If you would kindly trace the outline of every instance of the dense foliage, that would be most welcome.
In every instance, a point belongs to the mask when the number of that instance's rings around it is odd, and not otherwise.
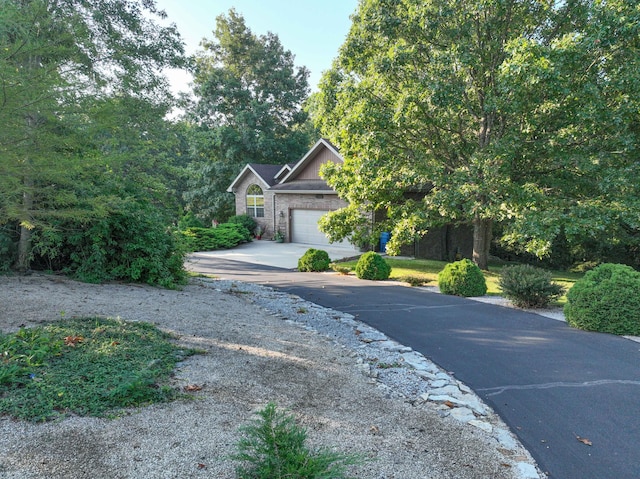
[[[189,206],[198,216],[207,220],[226,221],[235,211],[233,194],[226,191],[235,177],[247,163],[261,163],[282,164],[299,160],[314,140],[306,127],[307,115],[301,107],[308,94],[308,69],[294,66],[294,54],[284,49],[276,34],[256,35],[246,26],[244,18],[233,9],[228,14],[217,16],[213,40],[202,40],[203,50],[196,55],[194,90],[195,102],[188,114],[194,125],[190,142],[198,160],[192,165],[192,175],[185,196]]]
[[[372,251],[370,251],[363,254],[359,259],[356,265],[355,270],[356,276],[361,279],[374,280],[383,280],[388,279],[391,273],[391,268],[382,256]]]
[[[298,271],[305,272],[317,272],[326,271],[329,267],[331,261],[327,252],[323,250],[319,250],[314,248],[309,248],[298,261]]]
[[[441,292],[445,294],[467,297],[483,296],[487,290],[485,277],[479,267],[469,259],[464,259],[446,265],[442,271],[438,274],[438,285]]]
[[[561,285],[552,282],[552,277],[551,273],[542,269],[529,265],[505,266],[501,271],[499,284],[503,295],[515,305],[524,308],[543,308],[548,306],[549,302],[561,296],[565,290]]]
[[[243,226],[250,232],[254,232],[256,228],[257,224],[253,218],[246,214],[240,215],[235,215],[229,218],[228,223],[239,224]]]
[[[122,279],[174,286],[182,280],[181,253],[167,227],[178,210],[177,191],[184,177],[180,169],[186,165],[176,152],[184,147],[182,133],[163,119],[173,103],[164,78],[157,73],[164,68],[184,66],[183,47],[174,26],[161,27],[156,21],[165,17],[150,0],[62,0],[53,3],[45,0],[0,0],[0,143],[0,213],[2,270],[11,266],[18,270],[52,266],[91,280]]]
[[[18,332],[4,335],[0,333],[0,349],[3,353],[3,366],[0,370],[0,414],[33,421],[56,419],[68,414],[102,416],[125,407],[139,406],[170,400],[178,396],[177,391],[169,386],[169,380],[175,364],[196,351],[180,349],[170,341],[171,337],[151,324],[100,318],[60,320],[47,326],[19,330]]]
[[[640,273],[627,265],[605,263],[586,273],[567,293],[567,303],[564,308],[565,317],[569,324],[580,329],[623,335],[640,335]]]
[[[329,215],[322,227],[332,240],[366,237],[374,242],[381,230],[393,232],[387,251],[393,253],[431,229],[445,224],[465,224],[474,226],[474,261],[486,270],[493,224],[499,223],[502,241],[539,257],[548,254],[556,237],[563,233],[571,245],[629,241],[637,248],[640,229],[640,163],[638,159],[638,123],[640,72],[640,11],[635,0],[551,2],[536,0],[399,0],[361,0],[349,34],[331,70],[325,73],[315,106],[321,132],[340,148],[346,163],[326,167],[322,174],[350,206]],[[368,219],[374,210],[382,220],[372,229]]]
[[[34,233],[33,242],[34,267],[49,270],[59,271],[86,282],[98,283],[113,280],[132,282],[142,282],[169,288],[174,288],[186,282],[186,273],[183,267],[184,253],[179,240],[166,226],[166,219],[153,207],[145,208],[137,204],[130,210],[110,214],[106,217],[94,220],[84,225],[71,222],[59,223],[46,230],[38,230]]]
[[[191,252],[196,251],[208,251],[232,248],[241,244],[251,241],[252,235],[243,225],[236,223],[223,223],[214,228],[196,228],[198,227],[187,228],[182,234],[186,244],[187,250]]]

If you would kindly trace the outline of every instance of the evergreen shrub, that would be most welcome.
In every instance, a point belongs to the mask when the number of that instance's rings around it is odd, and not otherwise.
[[[331,261],[326,251],[310,248],[304,254],[298,261],[298,270],[302,272],[317,272],[326,271],[329,267]]]
[[[230,217],[226,223],[236,224],[240,224],[246,228],[248,232],[252,233],[256,229],[257,223],[253,218],[246,214],[237,215]]]
[[[438,284],[440,291],[444,294],[454,295],[466,297],[483,296],[487,290],[486,281],[482,272],[478,266],[469,259],[464,259],[446,265],[444,269],[438,274]]]
[[[243,463],[236,468],[236,477],[246,479],[346,479],[348,467],[363,462],[358,456],[342,454],[327,448],[313,449],[307,445],[307,434],[305,429],[296,424],[294,415],[276,409],[275,403],[270,403],[256,414],[260,417],[241,428],[242,436],[237,445],[238,452],[231,458]]]
[[[577,281],[567,294],[567,303],[564,308],[566,320],[571,326],[581,329],[621,335],[640,335],[640,273],[629,266],[620,264],[604,263],[592,270],[587,272],[583,278]]]
[[[391,271],[391,266],[378,254],[372,251],[365,253],[359,258],[355,268],[356,276],[361,279],[374,280],[384,280],[389,278]]]
[[[214,228],[187,228],[183,233],[188,251],[208,251],[232,248],[242,243],[251,241],[251,234],[242,224],[223,223]]]
[[[515,306],[525,308],[545,308],[551,300],[556,299],[565,292],[565,288],[557,283],[553,283],[551,273],[542,269],[529,265],[515,265],[503,268],[500,277],[499,284],[504,296],[512,302]]]

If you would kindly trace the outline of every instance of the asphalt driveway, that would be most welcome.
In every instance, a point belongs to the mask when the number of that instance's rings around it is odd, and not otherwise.
[[[568,327],[565,323],[522,311],[434,293],[420,288],[410,288],[331,274],[297,273],[277,267],[253,264],[219,256],[195,254],[189,268],[222,277],[264,284],[297,295],[321,305],[350,313],[399,342],[411,347],[453,374],[469,386],[500,415],[551,478],[566,479],[639,479],[640,473],[640,343],[612,335],[585,332]]]

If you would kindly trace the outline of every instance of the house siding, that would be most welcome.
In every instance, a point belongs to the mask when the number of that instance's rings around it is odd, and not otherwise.
[[[339,163],[341,162],[337,156],[331,151],[329,149],[323,148],[307,164],[304,168],[295,178],[299,180],[310,180],[321,179],[320,174],[320,166],[328,162]]]

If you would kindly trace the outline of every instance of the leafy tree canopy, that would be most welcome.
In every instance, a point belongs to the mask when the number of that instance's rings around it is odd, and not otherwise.
[[[388,249],[392,252],[432,228],[449,222],[474,225],[474,261],[486,269],[493,222],[505,224],[505,238],[539,255],[546,254],[554,236],[563,230],[568,235],[588,235],[619,224],[639,228],[637,143],[638,129],[639,33],[640,9],[630,0],[553,2],[549,0],[401,0],[363,0],[353,20],[352,28],[333,66],[323,77],[318,102],[319,127],[339,147],[347,159],[344,165],[324,168],[325,178],[351,206],[328,217],[323,225],[333,239],[364,236],[369,223],[360,219],[373,211],[385,213],[377,229],[394,231]]]
[[[254,35],[246,25],[243,17],[232,9],[228,13],[217,17],[213,40],[202,40],[203,51],[197,55],[195,78],[195,104],[191,115],[195,124],[192,143],[196,156],[200,161],[196,163],[190,189],[186,195],[190,208],[203,217],[223,219],[233,213],[233,196],[225,192],[233,179],[246,163],[285,163],[298,160],[311,144],[310,131],[306,124],[308,116],[302,106],[308,95],[308,71],[305,67],[295,68],[293,54],[283,48],[276,34]]]

